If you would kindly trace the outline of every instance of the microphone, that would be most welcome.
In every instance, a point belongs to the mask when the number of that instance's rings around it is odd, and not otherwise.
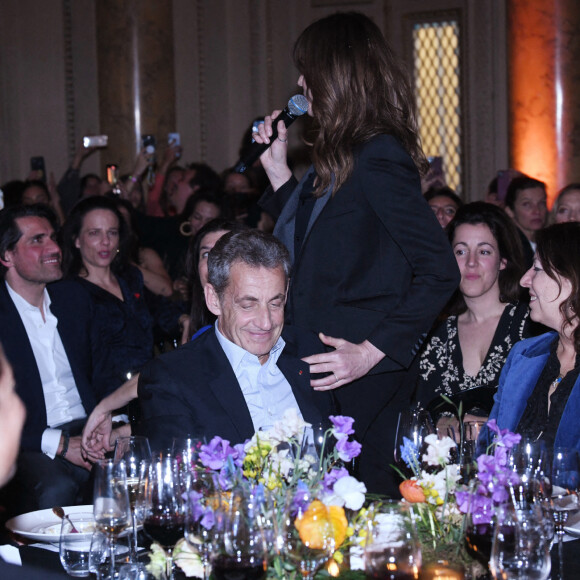
[[[277,125],[280,120],[283,120],[286,127],[288,127],[300,116],[307,112],[309,104],[307,98],[303,95],[298,94],[291,97],[285,109],[273,120],[272,125],[273,134],[270,138],[270,143],[253,143],[246,154],[240,159],[234,168],[234,172],[242,173],[258,159],[262,153],[268,149],[273,141],[277,138]]]

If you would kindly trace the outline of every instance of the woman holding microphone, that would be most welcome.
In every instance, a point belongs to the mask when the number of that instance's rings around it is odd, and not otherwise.
[[[443,232],[427,203],[422,198],[418,168],[423,171],[427,164],[419,143],[412,90],[378,27],[367,17],[357,13],[338,13],[313,23],[299,37],[294,48],[294,61],[300,73],[298,82],[309,102],[308,113],[314,120],[317,129],[312,141],[312,166],[299,184],[287,165],[287,129],[281,120],[277,125],[278,136],[260,158],[271,184],[261,200],[262,207],[278,218],[275,233],[287,246],[293,257],[293,270],[286,309],[288,323],[317,331],[328,352],[307,357],[311,373],[325,373],[324,377],[311,381],[316,390],[333,390],[344,414],[355,418],[356,437],[364,445],[358,470],[369,491],[397,495],[395,475],[390,467],[398,412],[409,404],[413,387],[406,374],[431,324],[458,284],[459,277],[456,262]],[[257,142],[270,143],[272,120],[280,111],[274,111],[253,135]]]

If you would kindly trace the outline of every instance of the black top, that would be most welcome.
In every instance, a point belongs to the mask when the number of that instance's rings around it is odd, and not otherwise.
[[[545,441],[548,447],[553,447],[556,434],[565,406],[580,372],[580,356],[577,355],[574,369],[570,371],[561,380],[551,397],[551,405],[548,413],[548,395],[550,387],[560,374],[560,363],[557,357],[558,336],[556,337],[550,348],[550,355],[531,395],[528,399],[527,404],[516,431],[524,436]]]
[[[97,345],[93,354],[94,364],[94,377],[93,386],[99,400],[113,391],[127,380],[127,372],[134,374],[153,357],[153,322],[145,302],[143,276],[136,267],[130,267],[121,276],[116,276],[123,295],[122,301],[111,293],[81,277],[75,278],[89,293],[95,305],[95,316],[91,331],[93,337],[92,344]]]
[[[416,398],[426,407],[437,406],[441,402],[440,395],[445,395],[457,401],[464,401],[464,412],[473,412],[478,406],[478,414],[489,414],[493,405],[493,398],[498,386],[500,374],[510,350],[516,342],[530,336],[529,327],[529,310],[526,303],[510,304],[506,305],[499,321],[488,351],[477,374],[473,377],[464,371],[463,358],[459,341],[457,316],[451,316],[435,328],[424,348],[419,360],[419,372]]]

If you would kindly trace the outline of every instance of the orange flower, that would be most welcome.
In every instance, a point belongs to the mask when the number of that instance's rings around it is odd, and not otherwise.
[[[409,479],[402,482],[399,486],[399,490],[401,494],[405,500],[411,503],[424,503],[426,500],[426,498],[423,490],[417,482],[417,481],[413,479]]]
[[[343,508],[339,506],[327,506],[318,500],[313,500],[301,519],[295,519],[295,526],[299,533],[301,541],[313,549],[324,549],[325,527],[330,525],[334,538],[336,549],[342,544],[346,537],[346,533],[348,525],[347,519]]]

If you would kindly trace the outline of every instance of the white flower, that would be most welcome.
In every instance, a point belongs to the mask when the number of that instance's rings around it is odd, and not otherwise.
[[[427,496],[427,501],[433,504],[437,504],[445,500],[446,494],[455,492],[457,481],[461,478],[458,465],[452,464],[454,465],[449,465],[440,471],[434,474],[423,471],[421,474],[420,484],[428,489],[431,489],[437,492],[438,498],[432,496]],[[441,500],[437,503],[437,499]]]
[[[423,461],[432,466],[435,466],[447,464],[450,458],[449,453],[452,448],[456,447],[456,443],[449,437],[445,437],[439,440],[437,434],[431,434],[425,437],[425,441],[428,445],[427,449],[427,453],[423,455]]]
[[[300,440],[305,428],[311,427],[311,424],[307,423],[299,416],[296,408],[289,408],[284,412],[282,421],[277,421],[268,433],[269,436],[275,444],[288,441],[294,437]]]
[[[327,505],[343,506],[349,509],[355,510],[359,510],[362,506],[365,500],[366,486],[351,476],[345,476],[338,480],[333,487],[333,492],[324,498],[323,502]]]
[[[174,547],[173,557],[175,564],[181,568],[187,577],[191,577],[204,578],[204,567],[201,559],[198,553],[183,539],[180,539]]]

